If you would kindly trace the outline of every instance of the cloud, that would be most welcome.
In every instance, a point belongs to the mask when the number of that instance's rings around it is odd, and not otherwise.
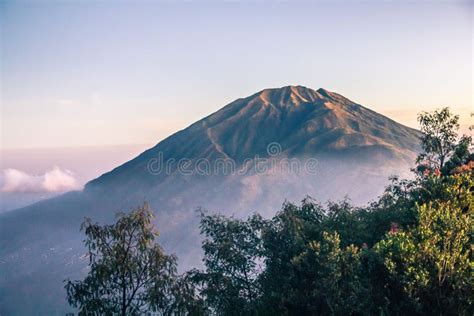
[[[54,168],[40,175],[32,175],[20,170],[10,168],[3,171],[4,175],[3,184],[1,191],[4,192],[63,192],[81,188],[78,182],[71,171],[67,170],[63,170],[55,166]]]

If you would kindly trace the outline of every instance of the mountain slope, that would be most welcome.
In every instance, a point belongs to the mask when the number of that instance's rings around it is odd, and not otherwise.
[[[122,181],[130,181],[129,175],[138,173],[141,179],[146,178],[147,164],[150,159],[162,153],[165,160],[172,158],[178,160],[182,158],[193,160],[204,158],[214,160],[219,158],[230,159],[241,162],[256,155],[265,156],[268,144],[276,142],[281,146],[283,155],[294,157],[306,157],[318,155],[350,155],[352,151],[357,151],[359,156],[365,152],[370,155],[377,154],[410,162],[419,148],[419,132],[407,127],[351,101],[340,95],[323,89],[314,90],[300,86],[288,86],[277,89],[266,89],[246,98],[236,100],[209,116],[195,123],[186,129],[171,136],[131,161],[88,183],[87,188],[105,185],[110,182],[116,184],[118,179]]]
[[[300,200],[307,194],[323,200],[341,198],[347,194],[360,204],[379,195],[389,175],[407,171],[417,153],[420,133],[372,111],[340,95],[323,89],[315,90],[299,86],[289,86],[276,89],[266,89],[245,98],[237,99],[216,112],[169,137],[130,161],[88,183],[82,192],[74,192],[0,215],[0,269],[3,273],[0,277],[0,314],[63,313],[68,310],[61,281],[67,277],[77,277],[84,273],[85,262],[79,227],[85,215],[101,222],[110,222],[118,210],[126,211],[146,200],[155,212],[160,233],[160,242],[168,252],[177,253],[181,268],[185,269],[200,263],[200,244],[197,219],[194,210],[199,207],[243,217],[257,210],[267,217],[277,211],[284,200]],[[278,169],[274,161],[281,162],[285,161],[296,162],[300,169]],[[234,169],[227,173],[214,167],[220,163],[233,163]],[[250,165],[260,158],[267,158],[264,170]],[[201,161],[210,166],[209,173],[196,172]],[[307,172],[306,161],[317,161],[315,172]],[[22,302],[27,295],[34,297],[29,306]],[[185,161],[188,165],[184,173],[178,161]],[[276,152],[269,150],[269,145],[276,146]],[[156,170],[168,163],[170,167]]]

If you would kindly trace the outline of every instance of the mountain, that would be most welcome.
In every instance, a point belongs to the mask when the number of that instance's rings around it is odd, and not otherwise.
[[[300,86],[288,86],[278,89],[266,89],[246,98],[236,100],[218,111],[168,138],[136,158],[91,182],[88,187],[106,185],[110,183],[116,184],[118,180],[124,183],[130,180],[129,174],[139,172],[141,181],[148,160],[162,152],[165,158],[188,158],[192,160],[203,158],[212,159],[229,158],[241,163],[245,158],[266,154],[266,149],[269,143],[278,142],[282,148],[284,154],[294,157],[314,156],[319,154],[344,156],[356,152],[367,155],[376,155],[380,158],[392,158],[407,159],[410,163],[414,152],[418,150],[418,132],[353,102],[338,94],[322,89],[316,91]]]
[[[266,89],[248,97],[235,100],[218,111],[167,138],[130,161],[88,183],[82,192],[74,192],[0,215],[0,265],[3,272],[0,278],[0,314],[18,313],[27,314],[42,312],[47,314],[68,312],[61,281],[67,277],[81,277],[86,265],[79,227],[85,215],[102,222],[112,221],[117,210],[125,211],[146,201],[154,208],[160,233],[160,241],[166,250],[177,254],[182,269],[199,265],[200,245],[195,209],[199,207],[241,217],[256,211],[268,216],[277,211],[284,200],[300,200],[308,194],[321,200],[342,198],[347,193],[356,203],[364,203],[380,194],[388,176],[408,170],[418,152],[420,132],[402,125],[338,94],[323,89],[315,90],[300,86],[289,86],[276,89]],[[31,306],[23,303],[27,295],[32,297]]]

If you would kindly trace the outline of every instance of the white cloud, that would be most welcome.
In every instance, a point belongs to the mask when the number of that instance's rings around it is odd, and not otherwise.
[[[81,188],[78,182],[71,171],[67,170],[63,170],[57,167],[55,167],[41,175],[32,175],[20,170],[10,168],[3,171],[4,175],[3,184],[1,191],[4,192],[63,192]]]

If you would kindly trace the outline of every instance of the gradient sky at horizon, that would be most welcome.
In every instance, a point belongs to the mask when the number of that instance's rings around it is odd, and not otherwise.
[[[327,1],[291,3],[255,2],[181,2],[60,2],[6,2],[0,4],[2,90],[1,94],[2,148],[27,148],[93,146],[125,144],[153,144],[218,109],[233,100],[266,88],[297,84],[317,89],[321,87],[334,91],[402,123],[416,127],[416,113],[447,105],[463,116],[464,127],[471,121],[468,115],[473,109],[473,1],[445,2],[432,1],[392,3],[341,1],[332,4]]]

